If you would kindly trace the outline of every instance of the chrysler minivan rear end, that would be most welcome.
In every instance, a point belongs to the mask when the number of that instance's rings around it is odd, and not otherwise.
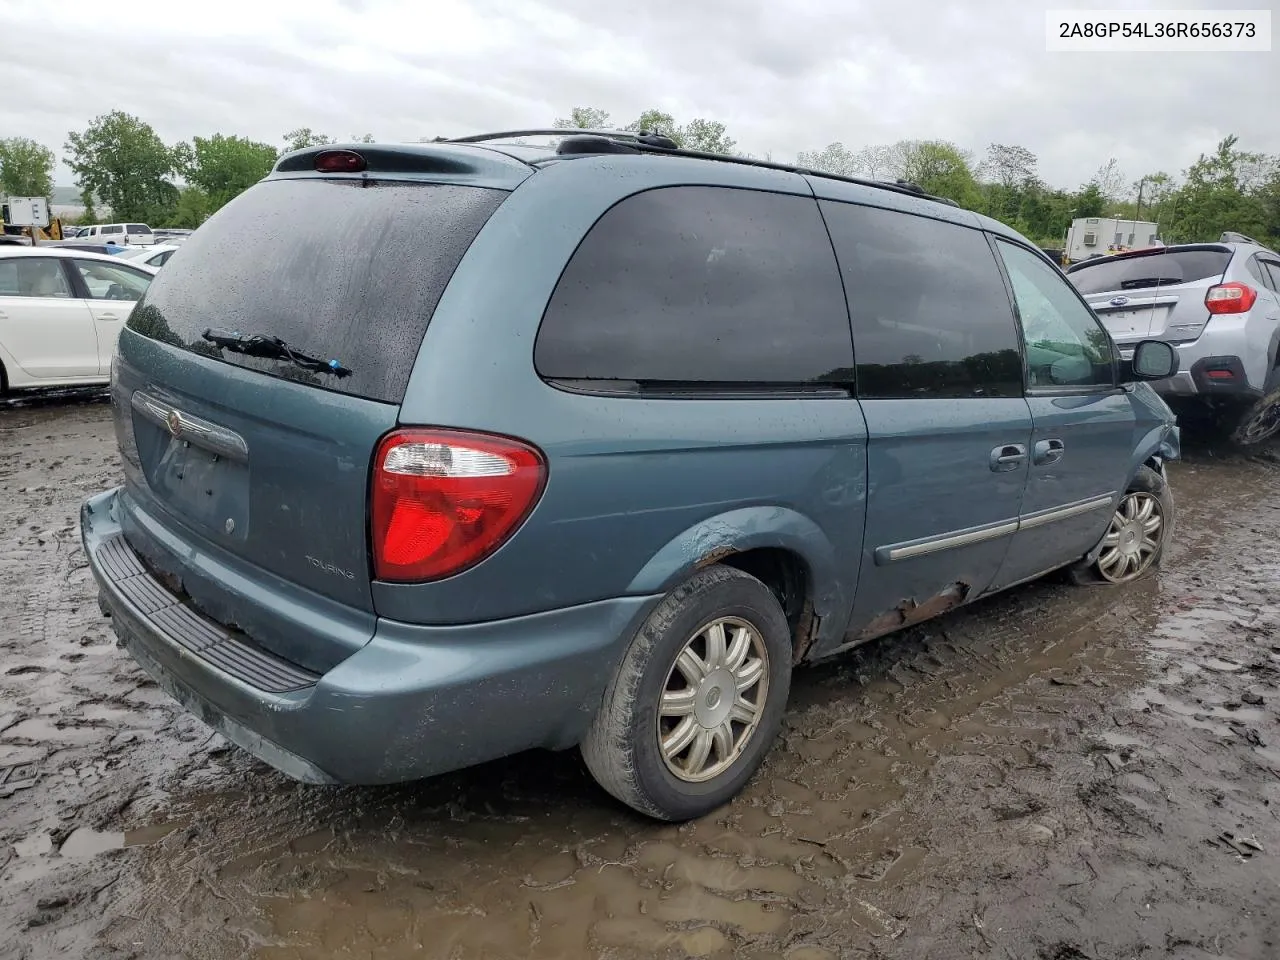
[[[300,780],[315,782],[395,783],[535,746],[559,746],[559,714],[582,712],[578,646],[619,634],[631,612],[627,602],[495,623],[428,608],[410,623],[387,615],[373,588],[450,577],[497,551],[534,508],[547,478],[542,454],[526,442],[451,426],[401,425],[401,403],[435,306],[474,239],[532,168],[508,155],[479,149],[363,147],[360,154],[313,150],[282,159],[273,175],[230,203],[200,229],[135,309],[120,341],[112,382],[115,425],[126,477],[123,486],[89,500],[81,513],[85,550],[122,644],[166,691],[232,741]],[[520,713],[520,691],[542,691],[535,704],[541,723],[490,724],[487,712]]]

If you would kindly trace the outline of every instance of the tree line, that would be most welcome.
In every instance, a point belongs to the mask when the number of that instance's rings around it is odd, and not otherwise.
[[[83,222],[97,222],[99,206],[109,209],[114,221],[144,222],[154,226],[194,228],[231,199],[267,175],[283,152],[336,142],[333,138],[305,127],[284,134],[281,147],[234,135],[215,134],[167,145],[149,124],[120,110],[94,118],[85,130],[69,132],[63,158],[74,174],[84,208]],[[0,139],[0,196],[51,196],[56,158],[52,150],[26,137]],[[352,135],[352,141],[373,142],[372,135]]]
[[[799,154],[799,165],[836,174],[913,182],[929,193],[953,199],[965,207],[1004,222],[1044,247],[1060,248],[1073,218],[1107,216],[1159,223],[1159,234],[1166,243],[1216,241],[1224,230],[1240,231],[1273,247],[1280,245],[1280,157],[1241,150],[1237,136],[1224,137],[1213,154],[1203,154],[1177,177],[1160,170],[1130,180],[1113,158],[1104,163],[1090,179],[1074,190],[1051,187],[1038,175],[1036,154],[1019,145],[991,144],[981,158],[947,141],[910,140],[853,151],[836,142],[820,151]]]
[[[1113,216],[1158,222],[1164,242],[1213,241],[1225,230],[1241,231],[1273,247],[1280,246],[1280,157],[1242,150],[1237,136],[1228,136],[1178,175],[1156,170],[1131,180],[1111,158],[1075,190],[1050,186],[1039,176],[1037,156],[1024,146],[993,143],[980,155],[944,140],[910,140],[851,148],[839,142],[797,155],[798,166],[840,175],[883,180],[905,180],[1012,226],[1043,247],[1060,247],[1072,218]],[[167,145],[149,124],[122,111],[112,111],[93,120],[85,130],[70,132],[63,149],[86,208],[85,221],[96,221],[98,205],[109,207],[113,219],[194,228],[225,203],[266,175],[282,153],[337,141],[303,126],[282,135],[280,146],[222,133]],[[48,147],[25,137],[0,139],[0,195],[51,196],[55,154]],[[620,129],[664,134],[686,149],[725,154],[740,154],[724,123],[700,118],[679,123],[670,113],[650,108]],[[577,107],[554,121],[555,128],[610,129],[615,126],[609,113],[596,107]],[[348,139],[372,143],[368,134]]]

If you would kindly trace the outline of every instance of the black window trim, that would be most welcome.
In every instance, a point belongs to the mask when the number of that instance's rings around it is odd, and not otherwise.
[[[691,182],[654,184],[614,200],[588,226],[561,267],[549,294],[533,338],[535,348],[553,298],[570,265],[596,226],[616,207],[636,197],[659,190],[691,187],[743,191],[792,197],[813,202],[830,248],[840,286],[853,364],[849,381],[824,381],[816,383],[708,381],[685,383],[674,381],[642,381],[623,379],[587,379],[546,377],[534,366],[535,375],[548,386],[565,393],[614,399],[670,400],[759,400],[815,399],[856,400],[856,372],[857,360],[847,296],[837,254],[818,197],[812,192],[797,192],[722,184]]]
[[[1250,260],[1258,263],[1260,267],[1264,267],[1269,264],[1270,269],[1265,269],[1262,270],[1264,275],[1263,284],[1274,292],[1280,293],[1280,258],[1273,259],[1268,255],[1260,253],[1255,253]],[[1276,278],[1271,278],[1271,283],[1266,279],[1271,277],[1270,268],[1276,271]],[[1279,286],[1272,286],[1273,283]]]
[[[79,272],[74,266],[72,262],[75,258],[69,257],[60,257],[63,271],[70,285],[73,297],[82,300],[90,300],[88,288]]]
[[[1066,276],[1042,251],[1003,234],[985,231],[992,253],[996,260],[1016,323],[1023,371],[1023,396],[1028,397],[1051,397],[1104,395],[1123,392],[1123,388],[1119,383],[1119,354],[1114,340],[1088,303]],[[1030,253],[1042,261],[1054,271],[1061,275],[1064,283],[1107,337],[1111,355],[1112,382],[1108,384],[1070,385],[1030,385],[1026,356],[1025,331],[1011,280],[999,248],[1000,241]]]
[[[546,384],[567,393],[610,398],[662,400],[851,399],[856,397],[853,385],[830,381],[810,384],[714,381],[700,381],[696,383],[684,383],[676,381],[655,381],[549,378],[541,377]]]

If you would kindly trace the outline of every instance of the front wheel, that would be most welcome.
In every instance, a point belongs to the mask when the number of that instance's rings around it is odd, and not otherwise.
[[[1132,582],[1154,571],[1161,563],[1166,546],[1171,541],[1176,517],[1174,501],[1166,478],[1146,465],[1140,467],[1129,488],[1118,502],[1093,560],[1083,561],[1071,568],[1071,577],[1078,583],[1103,582],[1117,584]]]
[[[774,594],[760,580],[734,568],[715,566],[699,571],[665,597],[645,621],[626,652],[580,750],[590,771],[604,789],[636,810],[662,820],[683,821],[710,812],[736,795],[756,771],[776,736],[789,691],[792,648],[787,620]]]

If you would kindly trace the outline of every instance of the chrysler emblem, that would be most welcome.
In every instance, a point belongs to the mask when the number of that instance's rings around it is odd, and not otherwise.
[[[1125,305],[1129,302],[1129,298],[1122,296],[1117,296],[1109,301],[1110,305],[1119,307]]]
[[[166,419],[166,425],[171,436],[175,438],[179,437],[183,431],[183,423],[181,415],[177,410],[171,410]]]

